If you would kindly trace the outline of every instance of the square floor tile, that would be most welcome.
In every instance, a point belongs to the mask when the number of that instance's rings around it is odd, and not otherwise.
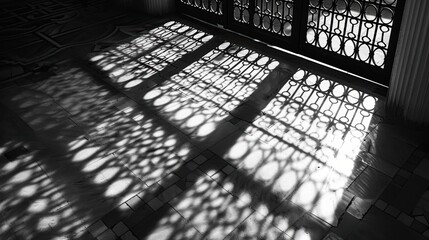
[[[378,171],[368,166],[363,172],[350,186],[348,190],[353,194],[363,199],[377,199],[386,187],[391,180],[389,177]]]
[[[236,198],[226,191],[212,179],[207,176],[201,176],[192,188],[188,189],[172,201],[171,204],[179,213],[207,239],[222,239],[232,232],[237,226],[254,211],[245,203]]]

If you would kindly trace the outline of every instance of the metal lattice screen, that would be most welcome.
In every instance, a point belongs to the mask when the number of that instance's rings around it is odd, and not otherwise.
[[[397,4],[397,0],[355,0],[351,1],[343,0],[311,0],[309,4],[307,26],[306,43],[353,59],[359,61],[382,68],[385,68],[385,58],[386,58],[393,26],[393,21]]]
[[[243,23],[250,23],[250,17],[249,4],[249,0],[234,0],[233,7],[234,5],[234,20]]]
[[[291,36],[292,29],[293,9],[293,0],[283,0],[279,1],[269,0],[257,0],[255,3],[254,26],[275,33],[279,34],[283,36]]]
[[[292,0],[234,0],[233,4],[233,8],[234,20],[241,23],[250,24],[255,27],[272,33],[278,34],[282,36],[291,36],[292,30],[293,8],[294,4]],[[250,22],[253,17],[253,23]],[[250,15],[253,11],[253,16]]]
[[[222,15],[223,13],[222,8],[222,4],[223,0],[180,0],[183,4],[200,9],[204,11],[210,12],[218,15]]]
[[[178,0],[186,8],[193,11],[193,16],[213,23],[217,23],[235,31],[327,63],[367,78],[387,86],[389,82],[403,8],[405,0]]]

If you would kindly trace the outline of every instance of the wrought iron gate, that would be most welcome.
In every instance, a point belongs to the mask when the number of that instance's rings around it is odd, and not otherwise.
[[[228,14],[227,10],[227,4],[228,0],[176,0],[179,8],[179,11],[211,23],[220,24],[226,27]]]
[[[404,4],[405,0],[178,0],[179,9],[182,12],[212,23],[221,24],[225,27],[244,34],[327,63],[370,79],[382,84],[388,86]]]

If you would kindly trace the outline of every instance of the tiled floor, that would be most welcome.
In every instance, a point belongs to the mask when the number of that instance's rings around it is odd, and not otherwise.
[[[2,56],[0,101],[1,105],[0,180],[1,239],[338,239],[429,239],[429,158],[427,146],[413,133],[383,121],[383,98],[362,88],[347,85],[338,78],[277,51],[226,32],[197,24],[179,17],[153,18],[112,10],[102,1],[63,1],[45,0],[8,4],[1,10]]]

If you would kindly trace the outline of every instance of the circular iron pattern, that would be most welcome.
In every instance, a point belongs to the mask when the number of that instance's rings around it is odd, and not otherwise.
[[[310,0],[309,5],[307,24],[307,32],[306,43],[353,59],[362,62],[382,68],[385,68],[385,60],[387,53],[394,19],[397,0],[354,0],[350,1],[342,0]]]
[[[198,8],[205,11],[216,14],[217,15],[222,15],[223,13],[222,6],[223,0],[179,0],[184,4],[197,8]]]
[[[293,7],[294,5],[293,0],[256,0],[254,6],[250,6],[249,0],[234,0],[233,4],[234,8],[234,20],[240,22],[240,23],[251,24],[255,27],[273,33],[283,36],[289,37],[292,33]],[[253,23],[250,23],[250,16],[249,16],[251,8],[254,8]]]

